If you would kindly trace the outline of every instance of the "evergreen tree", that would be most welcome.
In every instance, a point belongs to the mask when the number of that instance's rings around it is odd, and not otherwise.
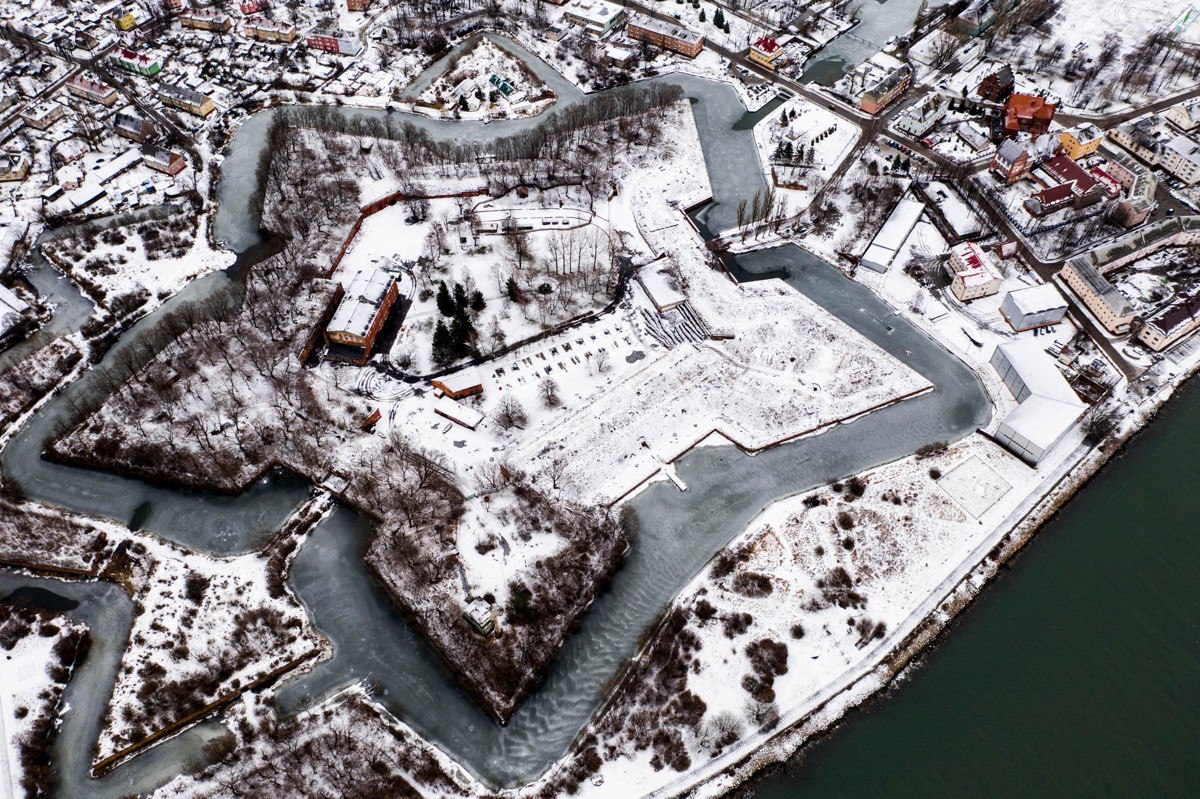
[[[453,316],[456,310],[456,306],[444,281],[440,281],[436,301],[438,309],[443,316],[449,317]]]
[[[465,289],[461,283],[455,283],[453,296],[455,312],[460,312],[464,310],[468,307],[468,301]]]
[[[510,300],[516,303],[520,304],[524,302],[524,296],[514,277],[510,276],[506,283],[505,290]]]
[[[460,110],[470,110],[466,98],[466,94],[460,96],[458,106]]]
[[[700,23],[706,22],[706,14],[704,9],[702,8],[699,13],[698,19]]]
[[[729,22],[725,22],[723,29],[726,34],[730,34],[731,30]]]
[[[714,25],[719,28],[723,28],[725,24],[725,20],[723,10],[718,7],[715,11],[713,19]]]
[[[486,302],[481,291],[476,290],[471,296],[470,307],[473,312],[478,313],[484,310],[486,306]]]
[[[435,363],[441,365],[450,362],[454,356],[454,346],[450,332],[443,321],[439,319],[434,331],[432,345],[432,358]]]
[[[465,309],[455,314],[450,326],[449,335],[452,347],[456,356],[461,357],[471,353],[471,342],[474,332],[474,327]]]

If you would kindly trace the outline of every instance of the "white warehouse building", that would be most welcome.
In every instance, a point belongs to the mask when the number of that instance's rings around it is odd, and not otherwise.
[[[994,435],[995,439],[1023,460],[1035,466],[1072,428],[1085,411],[1086,407],[1039,343],[1031,338],[997,345],[990,362],[1020,405],[1001,422]]]
[[[1016,290],[1009,292],[1001,303],[1000,312],[1013,329],[1019,332],[1058,324],[1064,319],[1068,308],[1066,300],[1054,285],[1048,283]]]
[[[923,203],[915,199],[906,197],[897,204],[861,259],[861,265],[881,273],[886,271],[920,220],[924,207]]]

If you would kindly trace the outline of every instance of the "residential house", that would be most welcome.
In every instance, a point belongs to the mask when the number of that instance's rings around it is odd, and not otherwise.
[[[20,110],[19,118],[28,126],[41,131],[46,130],[65,115],[65,110],[63,106],[51,101],[43,101]]]
[[[1015,290],[1008,293],[1000,305],[1000,312],[1013,329],[1018,332],[1059,324],[1066,315],[1068,307],[1066,300],[1054,285],[1047,283]]]
[[[314,29],[305,36],[305,45],[310,48],[343,55],[356,56],[363,50],[361,34],[340,29]]]
[[[182,155],[170,150],[152,145],[143,146],[143,161],[148,167],[169,175],[176,175],[186,167],[186,161]]]
[[[153,138],[156,133],[156,128],[152,123],[133,111],[131,106],[117,112],[113,119],[114,131],[119,135],[127,139],[141,143]]]
[[[1177,135],[1163,146],[1161,157],[1161,166],[1168,172],[1186,184],[1193,185],[1200,179],[1200,143],[1184,135]]]
[[[978,36],[987,30],[1003,12],[1014,7],[1019,0],[973,0],[959,12],[955,18],[950,22],[950,27],[957,31],[973,37]]]
[[[627,36],[636,41],[644,41],[659,47],[694,58],[703,50],[704,38],[702,34],[693,31],[677,23],[670,23],[653,18],[637,16],[628,23],[625,30]]]
[[[1077,160],[1095,154],[1103,139],[1103,135],[1097,127],[1089,123],[1086,123],[1060,133],[1060,140],[1064,154],[1073,160]]]
[[[111,65],[132,73],[148,77],[158,74],[161,70],[161,64],[156,60],[149,57],[124,48],[118,48],[109,55],[107,60]]]
[[[1069,260],[1060,271],[1060,275],[1091,312],[1110,333],[1121,335],[1129,332],[1134,316],[1132,307],[1127,297],[1107,280],[1090,262],[1085,254]]]
[[[215,108],[212,99],[200,93],[176,84],[163,83],[158,86],[157,95],[162,102],[169,106],[203,118],[208,116]]]
[[[749,52],[749,60],[771,70],[775,70],[783,51],[782,47],[775,38],[768,36],[762,36],[753,43]]]
[[[22,181],[27,177],[30,170],[32,161],[27,153],[20,151],[0,151],[0,182],[9,182]]]
[[[1055,114],[1056,104],[1043,97],[1014,93],[1005,100],[1001,116],[1002,128],[999,137],[1012,138],[1023,132],[1036,136],[1041,135],[1047,132]]]
[[[244,35],[248,38],[266,42],[281,43],[290,43],[295,41],[298,35],[296,27],[292,24],[261,17],[252,17],[245,22],[242,29]]]
[[[983,250],[975,242],[962,242],[951,249],[947,270],[952,278],[950,290],[959,301],[966,302],[998,293],[1001,283],[1001,275]]]
[[[950,98],[940,94],[932,94],[925,101],[911,108],[898,119],[895,124],[898,130],[917,138],[922,138],[944,117],[949,107]]]
[[[996,440],[1025,461],[1035,466],[1074,426],[1087,408],[1036,338],[998,344],[990,362],[1019,404],[1001,423],[994,434]]]
[[[51,150],[51,164],[56,171],[62,167],[81,160],[91,149],[82,138],[72,135],[56,143]]]
[[[1162,116],[1151,115],[1125,123],[1110,131],[1108,135],[1117,143],[1150,165],[1157,166],[1160,162],[1164,144],[1176,135],[1167,125]]]
[[[626,18],[625,11],[620,5],[602,0],[570,0],[564,7],[563,19],[583,28],[587,31],[599,37],[606,35],[619,26]]]
[[[112,19],[114,26],[118,31],[127,32],[136,28],[146,21],[146,16],[144,11],[136,5],[132,5],[118,10],[113,13]]]
[[[1157,206],[1157,178],[1152,170],[1131,156],[1120,152],[1114,152],[1108,159],[1103,171],[1115,180],[1126,190],[1125,196],[1118,202],[1114,210],[1114,218],[1125,227],[1129,228],[1143,223]]]
[[[270,7],[268,0],[240,0],[239,7],[242,14],[247,17],[263,11]]]
[[[192,29],[201,30],[218,33],[225,33],[232,29],[232,19],[228,14],[212,8],[205,8],[201,9],[194,9],[179,16],[181,27]]]
[[[999,104],[1004,103],[1013,92],[1015,87],[1014,75],[1011,68],[1006,64],[989,74],[980,82],[975,92],[978,97],[985,101]]]
[[[1195,290],[1189,293],[1173,298],[1156,309],[1152,315],[1140,322],[1137,332],[1137,338],[1153,351],[1160,352],[1168,348],[1193,331],[1200,327],[1200,290]]]
[[[1182,104],[1173,106],[1162,113],[1165,119],[1185,133],[1190,133],[1200,126],[1200,102],[1193,102],[1187,105]]]
[[[170,15],[177,14],[185,10],[186,6],[185,0],[163,0],[162,4],[165,11]]]
[[[860,108],[868,113],[873,115],[878,113],[900,96],[912,85],[912,70],[908,65],[889,56],[888,58],[897,63],[886,69],[883,76],[865,89],[860,102]],[[880,56],[886,55],[881,53],[876,56],[877,63],[881,62]]]
[[[1011,185],[1015,183],[1028,173],[1031,167],[1029,154],[1028,150],[1014,139],[1006,139],[1001,142],[997,149],[989,166],[990,170],[996,177],[1007,185]]]
[[[351,12],[365,13],[370,10],[371,0],[347,0],[347,10]]]
[[[114,88],[98,81],[93,80],[83,73],[78,73],[69,80],[67,84],[68,92],[74,96],[110,107],[116,103],[119,96]]]

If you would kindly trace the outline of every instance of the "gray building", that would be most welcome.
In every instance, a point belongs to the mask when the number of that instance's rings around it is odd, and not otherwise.
[[[1007,294],[1000,306],[1001,313],[1015,331],[1022,331],[1059,324],[1063,319],[1067,311],[1067,301],[1053,284],[1042,284],[1012,291]]]

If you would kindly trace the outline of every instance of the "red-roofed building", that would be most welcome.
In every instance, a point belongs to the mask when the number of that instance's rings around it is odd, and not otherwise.
[[[242,14],[247,16],[261,12],[269,7],[268,0],[240,0],[239,6]]]
[[[1027,132],[1035,136],[1043,134],[1047,132],[1055,114],[1056,104],[1047,101],[1046,98],[1014,93],[1004,102],[1002,118],[1003,122],[1002,138],[1011,138],[1022,132]]]
[[[1024,203],[1026,209],[1035,216],[1043,216],[1059,209],[1071,203],[1074,198],[1073,188],[1071,184],[1060,184],[1042,190],[1031,195]]]
[[[774,70],[779,56],[782,52],[782,47],[773,37],[763,36],[754,42],[749,53],[749,60],[768,68]]]

